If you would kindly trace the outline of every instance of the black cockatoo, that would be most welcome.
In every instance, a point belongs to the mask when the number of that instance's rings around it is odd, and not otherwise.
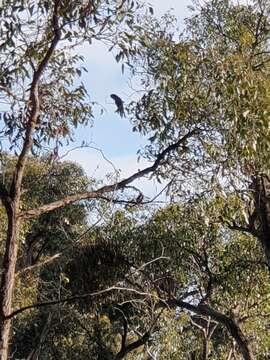
[[[111,97],[114,101],[117,108],[116,112],[120,114],[119,115],[122,117],[125,117],[124,108],[124,103],[122,99],[118,96],[116,94],[112,94],[110,95]]]

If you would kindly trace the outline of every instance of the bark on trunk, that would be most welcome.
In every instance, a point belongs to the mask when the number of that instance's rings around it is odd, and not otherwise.
[[[0,360],[8,360],[9,336],[11,324],[11,320],[4,318],[11,312],[12,308],[12,302],[14,290],[15,280],[15,275],[17,256],[17,248],[18,250],[17,238],[19,227],[19,221],[16,215],[16,206],[11,206],[8,212],[8,227],[6,245],[6,249],[4,257],[3,266],[3,273],[1,282],[0,295]]]
[[[267,176],[261,175],[253,179],[252,188],[254,192],[254,200],[256,212],[260,225],[258,230],[257,228],[258,235],[257,235],[261,242],[264,250],[265,255],[269,270],[270,270],[270,180]]]
[[[203,349],[201,359],[203,360],[207,360],[208,358],[209,349],[208,342],[208,338],[206,333],[203,337]]]
[[[55,50],[57,45],[61,38],[61,30],[59,26],[58,12],[61,0],[53,0],[53,9],[52,22],[53,36],[52,40],[45,55],[34,72],[30,90],[30,115],[25,118],[26,126],[22,149],[18,158],[13,175],[13,177],[9,191],[3,190],[4,186],[0,186],[2,195],[1,199],[5,206],[8,219],[8,227],[3,264],[3,272],[0,290],[0,360],[8,360],[9,335],[11,324],[11,320],[5,317],[11,313],[14,289],[16,265],[17,261],[18,241],[19,224],[20,222],[18,215],[21,195],[21,189],[23,176],[29,153],[33,143],[33,133],[35,130],[40,111],[39,84],[42,76]]]

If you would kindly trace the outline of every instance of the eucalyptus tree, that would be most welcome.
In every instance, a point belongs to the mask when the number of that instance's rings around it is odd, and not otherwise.
[[[157,359],[181,358],[226,359],[232,357],[249,359],[269,357],[268,323],[269,315],[268,299],[269,295],[269,283],[267,277],[267,269],[260,246],[254,237],[247,234],[237,233],[220,224],[219,217],[223,215],[223,198],[216,198],[214,202],[203,198],[185,205],[172,205],[157,212],[149,219],[132,222],[127,226],[123,220],[118,224],[123,231],[116,231],[119,249],[133,266],[134,271],[127,274],[122,284],[127,293],[111,303],[116,307],[120,303],[133,305],[141,311],[140,319],[133,318],[131,309],[123,306],[122,310],[127,317],[130,332],[137,321],[141,329],[145,328],[151,335],[145,347],[150,353],[157,354]],[[147,309],[152,309],[151,318],[156,321],[153,327],[150,321]],[[110,240],[117,246],[115,240]],[[109,236],[113,236],[113,230]],[[140,305],[143,299],[144,305]]]
[[[179,149],[177,157],[172,157],[161,171],[160,176],[174,178],[172,185],[174,195],[185,198],[205,192],[220,194],[225,198],[232,193],[239,195],[239,209],[243,212],[240,217],[232,210],[225,220],[229,227],[249,233],[258,238],[264,249],[266,258],[269,265],[269,186],[269,106],[269,43],[270,27],[269,23],[270,5],[269,0],[251,1],[244,4],[228,0],[224,1],[212,0],[200,4],[200,1],[194,2],[194,15],[187,19],[184,32],[180,34],[172,23],[172,16],[163,17],[163,24],[151,23],[141,35],[141,53],[134,65],[134,74],[143,74],[142,88],[146,91],[139,102],[131,104],[130,108],[134,121],[134,130],[151,135],[144,155],[150,158],[168,144],[192,129],[196,129],[196,133],[192,140],[183,148]]]
[[[113,359],[148,359],[152,357],[162,360],[169,359],[192,359],[196,358],[209,359],[267,359],[269,355],[269,283],[267,277],[267,269],[261,247],[253,236],[232,231],[220,223],[219,217],[224,215],[224,201],[220,197],[212,201],[205,197],[187,204],[174,204],[159,210],[149,217],[133,210],[118,212],[104,224],[93,231],[88,240],[76,252],[62,271],[69,280],[65,286],[71,296],[76,296],[78,287],[85,294],[93,295],[79,298],[76,304],[61,306],[59,311],[66,316],[64,325],[60,323],[53,328],[48,335],[43,355],[54,353],[58,357],[68,358],[70,352],[74,356]],[[80,337],[80,347],[75,346]],[[230,198],[232,203],[238,199]],[[101,292],[94,292],[99,288]]]
[[[117,61],[133,54],[136,49],[133,44],[135,33],[140,29],[139,22],[140,14],[145,15],[145,10],[135,1],[126,0],[118,1],[99,0],[91,1],[80,0],[76,1],[57,0],[51,1],[44,0],[34,1],[15,0],[2,2],[0,10],[0,32],[1,36],[0,53],[0,95],[3,106],[1,112],[1,138],[3,147],[12,151],[16,159],[10,183],[5,182],[3,163],[1,171],[0,195],[7,218],[7,225],[0,293],[0,359],[8,359],[8,348],[12,319],[16,313],[13,309],[15,275],[18,262],[17,257],[20,235],[24,223],[52,211],[85,199],[94,199],[106,194],[110,195],[139,177],[149,174],[157,169],[169,152],[181,147],[190,133],[170,146],[158,155],[153,165],[121,181],[98,188],[90,186],[84,193],[74,189],[74,193],[63,197],[59,193],[59,198],[51,202],[34,204],[31,209],[26,209],[23,204],[23,182],[26,166],[31,153],[36,156],[42,154],[44,146],[50,146],[54,149],[53,156],[57,155],[57,150],[63,141],[72,139],[74,131],[79,124],[87,126],[92,118],[92,110],[86,90],[82,83],[78,85],[78,78],[84,70],[82,57],[79,53],[79,47],[94,40],[106,42],[110,47],[116,47],[122,51],[117,54]]]
[[[225,210],[218,219],[231,228],[249,233],[261,240],[269,266],[269,200],[267,187],[269,168],[269,15],[270,7],[269,0],[255,1],[247,5],[235,4],[231,1],[212,0],[199,7],[196,14],[187,21],[187,31],[178,39],[170,17],[164,19],[164,26],[157,23],[143,7],[131,0],[113,1],[105,0],[87,1],[45,0],[33,1],[15,0],[11,2],[4,1],[0,10],[0,30],[2,41],[0,45],[0,95],[4,105],[1,112],[3,146],[14,153],[14,168],[7,182],[3,160],[1,167],[0,195],[7,220],[6,238],[3,242],[4,255],[0,293],[0,359],[7,360],[12,318],[30,308],[35,308],[35,304],[14,309],[14,288],[16,271],[19,265],[18,251],[24,227],[34,219],[80,201],[100,198],[115,201],[115,193],[139,177],[155,172],[160,177],[170,177],[175,194],[187,198],[208,191],[207,201],[214,193],[222,197]],[[57,198],[40,199],[29,207],[25,206],[24,178],[29,155],[41,156],[45,145],[54,148],[53,157],[64,140],[70,141],[78,124],[88,126],[92,119],[92,109],[84,85],[77,82],[84,68],[83,59],[78,53],[79,46],[99,39],[118,49],[116,60],[127,60],[135,74],[141,74],[145,92],[140,101],[132,104],[129,113],[134,119],[134,129],[146,134],[151,133],[150,144],[146,149],[146,156],[153,160],[153,164],[123,180],[99,187],[93,182],[85,189],[73,189],[72,194],[58,194]],[[204,262],[199,283],[203,291],[198,287],[199,301],[211,301],[198,307],[176,297],[171,298],[172,289],[146,282],[142,285],[155,290],[154,305],[161,306],[159,297],[171,306],[179,306],[221,320],[235,338],[245,358],[252,359],[252,350],[241,329],[228,315],[213,311],[210,305],[230,308],[216,299],[212,303],[207,291],[209,274]],[[128,348],[125,320],[122,340],[122,356]],[[204,220],[204,231],[213,230],[206,214]],[[141,194],[136,193],[132,204],[138,204]],[[256,256],[260,251],[255,247],[251,256]],[[235,243],[231,240],[222,247]],[[232,201],[232,192],[238,200]],[[189,290],[191,283],[184,283]],[[195,248],[203,250],[198,243]],[[75,294],[72,300],[79,300]],[[44,305],[57,303],[52,301]],[[139,23],[146,18],[147,22]]]

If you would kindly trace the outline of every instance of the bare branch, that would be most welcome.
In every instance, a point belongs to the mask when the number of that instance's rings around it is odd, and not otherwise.
[[[128,288],[119,286],[117,285],[122,283],[118,281],[115,285],[105,289],[91,293],[81,294],[70,297],[67,298],[38,303],[26,306],[16,310],[4,318],[9,319],[27,310],[48,306],[71,302],[79,299],[101,295],[108,292],[115,291],[124,291],[136,294],[139,296],[147,297],[148,298],[154,296],[149,293],[142,290],[140,291],[133,288]],[[129,276],[139,271],[141,271],[147,266],[157,261],[165,259],[168,260],[168,258],[163,256],[154,259],[148,262],[143,264],[139,267],[134,270],[131,270],[131,272],[125,276],[126,281],[129,274]],[[30,271],[32,267],[24,269],[25,271],[29,270]],[[166,305],[164,301],[160,299],[160,302]],[[61,256],[61,253],[54,256]]]
[[[16,276],[19,276],[25,273],[30,272],[37,269],[42,267],[50,263],[59,258],[62,254],[63,253],[58,253],[50,257],[42,262],[35,264],[31,266],[26,267],[18,271],[17,270]]]
[[[62,299],[55,300],[37,303],[20,308],[14,311],[5,317],[5,319],[10,319],[19,314],[27,310],[49,306],[66,303],[73,302],[73,301],[89,297],[92,297],[104,294],[109,292],[116,291],[124,291],[134,293],[140,296],[148,297],[153,296],[147,292],[139,291],[135,289],[131,288],[126,288],[118,286],[112,286],[112,287],[91,293],[88,293],[74,296]]]
[[[43,205],[37,208],[25,211],[20,214],[20,218],[27,219],[37,217],[42,214],[50,212],[56,209],[60,208],[78,201],[90,199],[97,199],[103,196],[104,194],[117,191],[124,188],[135,180],[147,175],[156,171],[158,167],[162,164],[168,154],[175,150],[185,143],[187,139],[198,133],[198,129],[194,129],[185,135],[176,142],[167,147],[167,148],[157,155],[155,162],[150,166],[146,168],[135,173],[127,178],[115,183],[111,185],[106,185],[96,190],[91,191],[78,194],[71,195],[59,200],[53,202],[48,204]]]

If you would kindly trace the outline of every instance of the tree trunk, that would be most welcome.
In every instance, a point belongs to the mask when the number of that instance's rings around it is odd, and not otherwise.
[[[207,334],[203,334],[203,346],[201,359],[203,360],[207,360],[208,358],[209,348],[208,343],[208,339],[209,341]]]
[[[37,345],[35,349],[33,349],[27,358],[27,360],[38,360],[40,355],[42,345],[45,341],[50,328],[51,320],[52,318],[51,313],[50,313],[44,325]]]
[[[19,227],[19,221],[16,215],[16,206],[11,205],[9,211],[7,211],[8,219],[8,227],[6,245],[6,250],[4,255],[3,266],[3,272],[1,281],[0,294],[0,360],[8,360],[9,340],[9,336],[11,324],[11,319],[6,319],[6,316],[10,314],[12,309],[12,302],[14,290],[15,280],[16,263],[17,259],[17,253],[18,247],[17,238]]]
[[[253,180],[252,187],[256,212],[260,224],[257,236],[260,240],[262,244],[264,250],[266,261],[270,271],[270,180],[266,175],[262,175],[254,178]]]

